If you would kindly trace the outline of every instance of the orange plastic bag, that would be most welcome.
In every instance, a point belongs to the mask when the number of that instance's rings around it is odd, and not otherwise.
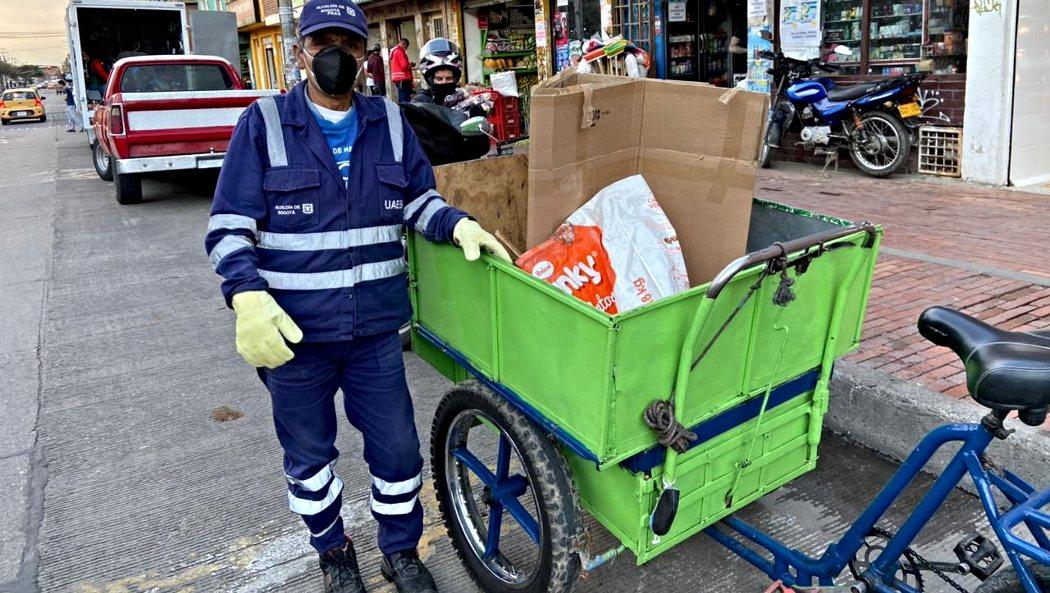
[[[515,263],[518,267],[608,314],[618,313],[613,293],[616,277],[607,252],[603,246],[601,229],[596,226],[585,226],[563,223],[550,238],[518,258]]]

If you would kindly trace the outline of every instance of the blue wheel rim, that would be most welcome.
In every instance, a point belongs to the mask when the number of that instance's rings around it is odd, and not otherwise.
[[[538,518],[539,501],[520,452],[505,430],[490,417],[478,409],[461,411],[453,420],[448,431],[445,454],[446,482],[451,501],[451,512],[470,549],[463,552],[473,554],[492,576],[511,586],[521,586],[530,582],[537,574],[544,533]]]

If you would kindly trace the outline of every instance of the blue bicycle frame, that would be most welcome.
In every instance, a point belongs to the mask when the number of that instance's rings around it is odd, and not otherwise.
[[[1041,509],[1050,503],[1050,490],[1038,491],[1011,472],[1004,470],[1001,476],[988,470],[982,460],[983,454],[1001,426],[994,429],[981,424],[943,425],[928,434],[909,456],[876,497],[840,540],[831,544],[818,559],[782,544],[739,518],[729,517],[720,523],[772,554],[772,562],[732,534],[713,526],[706,529],[705,533],[770,576],[788,586],[830,586],[864,544],[864,538],[908,485],[942,446],[957,441],[963,443],[960,449],[896,534],[860,577],[870,591],[881,593],[919,593],[895,577],[901,555],[968,472],[972,477],[989,522],[1017,573],[1025,593],[1043,593],[1021,557],[1028,557],[1041,564],[1050,565],[1050,513]],[[1001,514],[993,496],[993,485],[1013,506],[1006,512]],[[1014,534],[1014,529],[1024,523],[1037,545],[1033,545]]]

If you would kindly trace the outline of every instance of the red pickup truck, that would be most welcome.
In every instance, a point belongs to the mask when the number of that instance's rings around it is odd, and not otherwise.
[[[121,204],[139,203],[142,199],[142,175],[156,172],[221,167],[226,149],[239,115],[257,98],[279,92],[246,90],[235,69],[225,59],[213,56],[163,55],[124,58],[114,64],[107,83],[104,96],[92,119],[92,125],[97,139],[92,145],[94,166],[101,179],[114,182],[116,199]]]

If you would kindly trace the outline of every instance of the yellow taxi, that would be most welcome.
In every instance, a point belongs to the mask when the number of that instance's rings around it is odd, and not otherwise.
[[[0,123],[6,125],[15,120],[24,119],[37,119],[42,122],[46,120],[42,98],[35,89],[26,88],[4,90],[0,97]]]

